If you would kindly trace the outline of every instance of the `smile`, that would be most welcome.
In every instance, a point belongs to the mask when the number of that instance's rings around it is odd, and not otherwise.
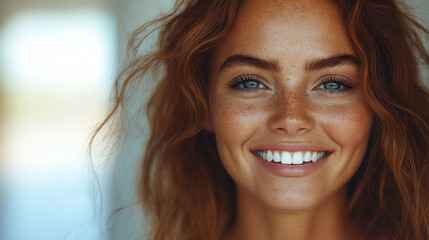
[[[266,161],[270,162],[274,161],[274,162],[283,164],[292,165],[290,164],[297,165],[302,164],[310,162],[315,162],[321,159],[329,153],[325,151],[321,152],[311,151],[298,151],[294,152],[282,151],[264,150],[264,151],[259,150],[255,152],[257,153],[256,154]]]

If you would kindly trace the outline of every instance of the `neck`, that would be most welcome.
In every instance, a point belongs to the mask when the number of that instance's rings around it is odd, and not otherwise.
[[[348,229],[345,216],[346,200],[346,190],[344,189],[335,194],[318,206],[312,209],[301,211],[281,212],[268,208],[262,204],[249,193],[237,187],[237,213],[235,223],[227,234],[226,239],[264,240],[297,239],[303,240],[344,239],[353,239],[350,229]]]

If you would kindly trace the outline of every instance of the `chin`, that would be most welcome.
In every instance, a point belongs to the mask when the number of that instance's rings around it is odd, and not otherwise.
[[[291,181],[284,182],[278,183],[280,182],[275,183],[268,181],[270,183],[268,188],[260,185],[250,191],[242,187],[237,187],[238,196],[250,195],[250,199],[254,199],[254,204],[260,205],[273,211],[280,212],[295,212],[315,209],[323,204],[329,199],[335,198],[340,191],[333,192],[335,193],[322,192],[324,184],[317,184],[317,187],[313,187],[315,186],[314,182],[309,182],[305,184],[297,184],[295,180],[303,181],[303,179],[294,179]]]
[[[263,198],[265,199],[260,199],[260,203],[262,203],[267,208],[277,212],[298,212],[315,209],[324,201],[314,196],[302,195],[297,195],[296,194],[292,194],[277,196],[268,196]]]

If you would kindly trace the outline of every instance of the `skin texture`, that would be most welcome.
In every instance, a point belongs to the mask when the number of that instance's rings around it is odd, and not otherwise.
[[[348,62],[311,71],[305,68],[311,62],[341,55],[354,55],[354,50],[346,32],[343,15],[335,4],[329,1],[275,1],[249,0],[241,9],[231,32],[216,50],[212,60],[209,96],[210,114],[206,129],[214,132],[221,161],[237,185],[237,219],[225,239],[354,239],[355,235],[344,219],[347,183],[359,167],[365,154],[373,120],[373,114],[364,100],[358,64]],[[287,177],[275,175],[263,167],[254,152],[269,144],[304,144],[332,152],[324,163],[311,174],[299,177]],[[222,65],[231,55],[246,55],[272,62],[278,69],[269,69],[251,64],[241,63]],[[347,80],[348,86],[345,91],[324,89],[323,81],[329,76]],[[243,84],[237,84],[237,77],[244,75],[251,76],[247,84],[256,84],[257,88],[252,90],[243,89]]]

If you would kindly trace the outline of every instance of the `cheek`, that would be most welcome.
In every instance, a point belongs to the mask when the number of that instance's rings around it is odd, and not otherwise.
[[[266,117],[265,108],[261,102],[252,102],[240,100],[232,97],[222,97],[212,96],[210,104],[210,111],[218,152],[223,165],[229,174],[237,184],[246,185],[245,176],[253,176],[251,167],[246,160],[250,153],[246,151],[246,147],[250,139],[252,139],[264,125],[264,118]]]
[[[317,114],[320,118],[320,122],[324,122],[323,127],[331,139],[343,147],[356,148],[366,148],[368,139],[370,134],[373,120],[373,113],[366,104],[360,101],[349,104],[335,105],[318,108],[321,110]]]
[[[373,113],[366,104],[359,101],[349,105],[336,105],[321,107],[318,113],[320,125],[327,137],[328,141],[334,142],[335,149],[335,153],[332,158],[333,161],[328,162],[328,172],[324,172],[322,179],[326,179],[327,186],[334,186],[333,189],[339,189],[345,186],[350,179],[356,172],[365,156],[371,131],[373,119]]]
[[[266,107],[261,102],[251,101],[242,101],[226,97],[212,98],[217,100],[211,103],[211,116],[215,134],[219,140],[231,142],[239,142],[244,143],[246,139],[253,135],[261,125],[266,115]]]

